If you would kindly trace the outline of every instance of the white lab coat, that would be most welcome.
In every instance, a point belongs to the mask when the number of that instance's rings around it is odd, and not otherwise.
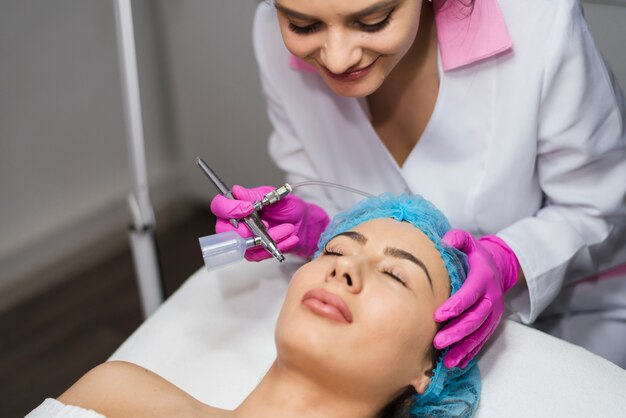
[[[577,0],[499,0],[514,45],[511,51],[447,72],[440,71],[440,89],[434,111],[424,133],[402,167],[396,163],[370,124],[366,100],[335,96],[318,74],[289,68],[289,54],[282,41],[273,7],[263,3],[258,6],[254,29],[254,45],[269,116],[274,128],[269,144],[270,155],[292,183],[317,179],[339,183],[377,194],[383,192],[420,194],[435,203],[448,217],[452,225],[477,235],[497,234],[515,251],[528,283],[509,298],[509,305],[524,323],[532,323],[556,299],[565,284],[626,261],[626,119],[624,96],[590,36]],[[352,206],[361,196],[331,189],[313,186],[300,189],[302,197],[320,205],[332,214]]]

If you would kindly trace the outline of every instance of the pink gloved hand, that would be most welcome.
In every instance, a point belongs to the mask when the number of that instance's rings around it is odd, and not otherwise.
[[[449,368],[458,366],[465,367],[491,336],[500,321],[504,308],[504,294],[513,287],[517,280],[519,264],[515,255],[505,242],[493,234],[476,240],[471,234],[461,230],[451,230],[443,237],[443,241],[468,255],[469,273],[465,282],[459,290],[437,309],[434,316],[437,323],[451,320],[443,329],[436,334],[434,341],[435,348],[440,349],[450,347],[444,358],[444,365]]]
[[[268,233],[283,253],[294,253],[303,257],[312,257],[317,249],[317,243],[322,232],[331,220],[324,210],[316,205],[307,202],[296,196],[289,194],[281,200],[271,205],[263,207],[258,213],[268,229]],[[264,186],[248,189],[237,185],[232,187],[232,193],[236,200],[226,198],[222,195],[215,196],[211,203],[211,210],[218,217],[215,228],[217,233],[234,230],[245,239],[253,235],[244,223],[240,222],[238,228],[234,228],[228,221],[232,218],[239,219],[248,216],[253,210],[253,203],[261,199],[275,188],[268,186]],[[250,261],[259,261],[272,257],[266,250],[259,246],[248,249],[245,254],[245,258]]]

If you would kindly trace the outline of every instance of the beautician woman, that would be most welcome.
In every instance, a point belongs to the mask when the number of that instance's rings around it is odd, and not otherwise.
[[[626,368],[626,276],[610,276],[626,262],[626,123],[624,96],[591,37],[577,0],[369,0],[279,0],[259,4],[254,25],[255,50],[268,111],[274,130],[269,143],[270,154],[292,184],[308,180],[326,180],[374,193],[419,193],[439,206],[456,228],[444,240],[469,254],[470,274],[462,289],[436,311],[435,320],[446,323],[433,342],[437,348],[450,347],[444,362],[449,367],[466,365],[494,331],[503,313],[506,292],[508,307],[524,322],[580,344]],[[281,250],[310,258],[329,216],[352,205],[360,197],[333,189],[310,186],[261,212]],[[217,195],[212,204],[219,232],[233,228],[227,220],[250,214],[252,204],[270,188],[234,188],[235,201]],[[262,249],[248,250],[247,258],[254,261],[269,257]],[[242,224],[238,231],[243,235],[250,235]]]

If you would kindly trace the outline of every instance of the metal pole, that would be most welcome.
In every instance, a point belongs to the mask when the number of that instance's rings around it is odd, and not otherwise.
[[[114,0],[119,58],[121,72],[126,126],[126,136],[133,181],[133,189],[128,198],[133,221],[129,234],[144,316],[148,317],[163,301],[164,295],[154,234],[155,220],[149,197],[140,97],[131,6],[130,0]]]

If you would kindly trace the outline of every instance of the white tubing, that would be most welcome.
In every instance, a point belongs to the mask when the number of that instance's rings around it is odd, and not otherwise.
[[[316,186],[329,187],[338,189],[361,195],[365,197],[374,197],[375,195],[366,192],[347,186],[342,185],[335,183],[325,181],[317,180],[310,181],[303,181],[289,186],[294,190],[301,187],[306,186]]]

